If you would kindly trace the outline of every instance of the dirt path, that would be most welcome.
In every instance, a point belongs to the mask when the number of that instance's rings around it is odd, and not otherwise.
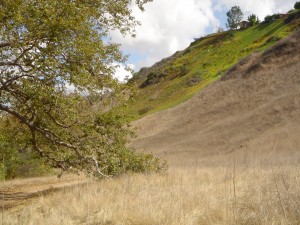
[[[44,195],[53,193],[60,190],[72,187],[78,185],[86,184],[88,182],[92,182],[87,179],[81,176],[68,175],[60,179],[55,176],[26,179],[22,179],[10,181],[5,181],[7,182],[0,183],[0,211],[9,210],[16,210],[21,207],[25,205],[30,203],[37,198]]]

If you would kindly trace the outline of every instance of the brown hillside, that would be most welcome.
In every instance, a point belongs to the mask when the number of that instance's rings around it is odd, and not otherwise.
[[[138,149],[153,153],[166,159],[179,158],[200,159],[221,153],[226,153],[241,149],[250,153],[266,153],[270,155],[276,152],[294,152],[300,149],[300,29],[291,36],[281,41],[275,46],[263,53],[254,54],[241,61],[228,72],[224,77],[196,95],[188,101],[171,109],[150,115],[133,123],[137,128],[138,136],[131,145]]]

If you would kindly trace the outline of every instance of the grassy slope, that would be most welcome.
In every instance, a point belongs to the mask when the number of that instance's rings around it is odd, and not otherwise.
[[[169,60],[161,65],[150,68],[150,72],[156,76],[156,82],[139,90],[137,95],[134,100],[130,100],[126,112],[137,118],[151,113],[169,108],[179,104],[187,100],[197,92],[216,80],[222,76],[226,71],[243,58],[256,51],[260,51],[264,50],[292,32],[295,28],[299,26],[299,20],[294,21],[286,25],[283,20],[278,20],[272,23],[261,24],[249,28],[245,30],[231,31],[210,35],[194,42],[185,50],[179,52]],[[201,81],[190,86],[187,83],[196,79]],[[138,78],[137,80],[139,84],[145,81]]]

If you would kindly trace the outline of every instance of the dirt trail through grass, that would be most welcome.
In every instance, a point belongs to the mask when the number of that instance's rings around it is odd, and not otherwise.
[[[87,184],[88,180],[82,177],[73,175],[68,175],[62,178],[57,178],[56,176],[36,178],[26,179],[22,179],[4,182],[1,184],[0,182],[0,211],[4,211],[12,209],[17,209],[29,203],[33,200],[41,196],[44,196],[48,194],[56,192],[60,190],[69,188],[77,185]]]

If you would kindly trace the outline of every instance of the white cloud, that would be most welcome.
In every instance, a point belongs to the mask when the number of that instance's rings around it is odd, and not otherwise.
[[[116,78],[121,82],[125,82],[126,80],[131,78],[132,77],[132,73],[127,70],[126,69],[124,65],[118,65],[118,67],[116,69],[114,76]],[[127,66],[132,70],[133,70],[135,66],[132,64],[128,64]]]
[[[213,30],[218,26],[226,21],[219,21],[215,18],[223,18],[218,15],[224,15],[226,18],[226,13],[233,5],[239,5],[245,14],[245,19],[251,13],[255,13],[262,21],[267,14],[271,14],[279,12],[285,12],[293,8],[294,0],[205,0],[156,0],[145,5],[145,12],[141,12],[138,8],[133,8],[133,14],[142,25],[136,28],[137,37],[135,39],[128,36],[124,38],[121,34],[115,31],[111,34],[113,42],[122,43],[122,50],[134,56],[134,58],[141,57],[134,60],[135,68],[138,69],[145,66],[149,66],[165,57],[172,55],[176,51],[186,48],[194,38],[203,36],[207,30]],[[122,70],[118,74],[125,74]]]
[[[155,0],[151,3],[148,3],[145,7],[145,12],[142,12],[136,8],[133,9],[134,16],[143,24],[137,28],[137,37],[133,39],[129,36],[124,38],[119,33],[115,32],[111,34],[114,41],[122,44],[124,50],[133,54],[139,54],[147,56],[137,63],[137,67],[150,65],[164,57],[169,56],[178,50],[183,49],[189,45],[193,38],[201,36],[205,33],[205,29],[218,23],[213,13],[211,0]]]

